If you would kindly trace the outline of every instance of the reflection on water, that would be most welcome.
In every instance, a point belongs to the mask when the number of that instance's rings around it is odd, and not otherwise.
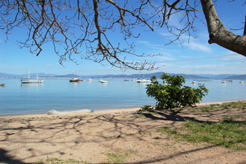
[[[31,92],[32,89],[37,91],[38,93],[39,87],[45,85],[42,83],[21,83],[21,87],[24,88],[28,88],[28,92]]]
[[[23,87],[27,86],[25,87],[37,86],[41,86],[45,84],[42,83],[21,83],[21,86]]]

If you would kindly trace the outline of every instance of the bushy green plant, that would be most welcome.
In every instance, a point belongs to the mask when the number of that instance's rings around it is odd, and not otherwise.
[[[144,107],[140,107],[142,108],[138,111],[140,112],[144,112],[145,111],[149,112],[153,111],[153,107],[150,105],[145,105]]]
[[[185,78],[182,76],[177,75],[175,76],[168,75],[167,73],[163,73],[161,77],[162,80],[167,81],[167,85],[163,84],[159,84],[155,75],[151,79],[151,84],[149,84],[148,83],[146,92],[149,97],[153,97],[157,100],[156,109],[158,110],[169,109],[182,106],[191,106],[195,104],[195,103],[199,103],[202,99],[208,93],[208,89],[203,85],[199,85],[197,89],[189,87],[190,86],[183,86],[183,83],[185,83]]]

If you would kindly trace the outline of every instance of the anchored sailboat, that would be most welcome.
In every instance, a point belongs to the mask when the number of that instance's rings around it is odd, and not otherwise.
[[[37,75],[37,79],[31,79],[30,76],[30,70],[28,70],[28,78],[25,78],[21,79],[21,83],[41,83],[45,80],[43,79],[38,79],[38,72]]]

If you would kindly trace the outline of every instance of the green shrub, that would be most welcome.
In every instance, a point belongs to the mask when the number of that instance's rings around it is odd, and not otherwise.
[[[190,86],[183,86],[183,83],[185,83],[185,80],[183,76],[176,75],[176,76],[167,75],[167,73],[163,73],[161,77],[162,80],[167,81],[168,85],[159,84],[159,83],[154,75],[151,79],[151,84],[149,84],[148,83],[146,92],[149,97],[154,97],[157,101],[156,108],[157,110],[170,109],[177,107],[184,106],[191,106],[195,104],[195,103],[199,103],[206,94],[207,96],[208,90],[204,85],[199,85],[197,89],[189,87]]]
[[[138,111],[140,112],[144,112],[145,111],[150,112],[154,110],[152,106],[151,108],[151,105],[145,105],[144,107],[140,107],[142,108]]]

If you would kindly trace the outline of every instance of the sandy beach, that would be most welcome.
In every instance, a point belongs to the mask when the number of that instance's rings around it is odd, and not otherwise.
[[[169,126],[175,129],[181,127],[184,120],[190,118],[201,121],[218,121],[225,116],[229,116],[244,115],[246,120],[245,110],[239,110],[237,109],[225,112],[221,111],[216,111],[208,113],[190,112],[185,109],[180,113],[174,116],[167,112],[161,114],[149,115],[139,115],[137,113],[140,108],[130,108],[126,109],[121,109],[97,111],[92,113],[88,112],[75,112],[49,115],[45,114],[16,115],[0,116],[0,161],[3,163],[51,163],[59,160],[63,163],[174,163],[218,163],[239,164],[246,163],[246,150],[239,151],[206,143],[193,143],[177,140],[167,134],[162,136],[157,131],[158,127]],[[203,103],[196,106],[205,106],[212,103]],[[115,162],[114,158],[122,159],[121,161]],[[221,104],[224,102],[214,102],[211,104]]]

